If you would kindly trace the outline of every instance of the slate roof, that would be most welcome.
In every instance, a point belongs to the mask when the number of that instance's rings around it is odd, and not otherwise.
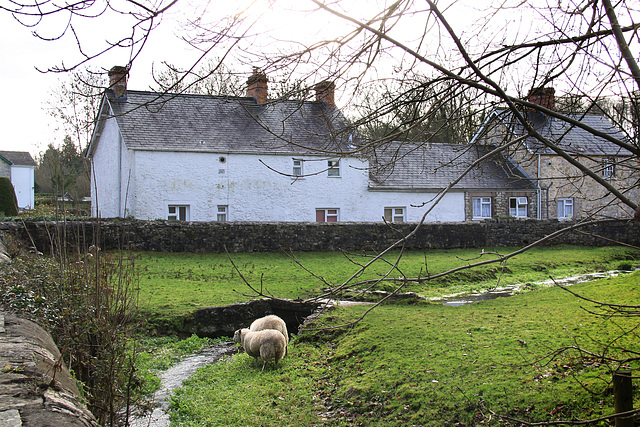
[[[471,164],[490,151],[485,147],[463,144],[393,142],[375,150],[371,155],[370,189],[385,190],[436,190],[444,188],[459,176]],[[495,190],[499,189],[522,190],[534,190],[536,185],[525,174],[509,161],[500,155],[496,155],[465,175],[453,188],[460,190]]]
[[[604,138],[595,135],[567,122],[547,115],[541,112],[528,111],[525,115],[527,119],[540,134],[553,141],[570,154],[606,156],[628,156],[633,155],[629,151]],[[566,114],[570,118],[576,120],[596,130],[609,135],[624,142],[628,142],[624,134],[604,116],[595,114]],[[498,110],[496,116],[517,136],[524,135],[526,131],[520,122],[517,122],[511,113],[505,110]],[[532,152],[536,154],[556,154],[533,137],[528,137],[524,142],[525,146]]]
[[[348,122],[336,108],[327,108],[323,102],[289,100],[272,102],[259,106],[252,97],[231,97],[185,94],[162,94],[140,91],[128,91],[126,101],[114,100],[110,90],[105,100],[112,108],[127,148],[135,150],[188,151],[210,152],[273,153],[317,153],[321,151],[346,151],[352,139]]]
[[[0,159],[11,165],[24,166],[38,166],[34,160],[29,152],[15,151],[0,151]]]

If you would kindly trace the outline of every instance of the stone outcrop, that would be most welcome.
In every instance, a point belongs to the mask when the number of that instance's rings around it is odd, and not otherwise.
[[[61,361],[61,354],[48,333],[33,322],[0,312],[0,426],[5,427],[52,426],[79,427],[98,426],[96,420],[81,402],[79,392],[73,377]]]

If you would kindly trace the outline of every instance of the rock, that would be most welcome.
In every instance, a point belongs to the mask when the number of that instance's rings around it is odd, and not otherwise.
[[[21,427],[22,423],[19,411],[15,409],[0,412],[0,427]]]
[[[2,241],[1,239],[2,237],[0,234],[0,264],[6,264],[11,263],[11,259],[8,255],[6,247]]]
[[[0,331],[0,416],[0,427],[9,426],[47,426],[92,427],[98,426],[94,417],[80,401],[80,395],[73,377],[61,361],[61,354],[49,334],[33,322],[5,313],[0,313],[0,317],[4,319],[4,331]]]

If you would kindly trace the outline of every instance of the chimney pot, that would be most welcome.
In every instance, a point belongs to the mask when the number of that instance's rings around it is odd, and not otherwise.
[[[555,110],[555,89],[550,87],[545,87],[541,88],[537,88],[531,91],[528,97],[529,101],[547,109],[551,110]]]
[[[110,69],[108,73],[109,79],[109,88],[113,90],[116,98],[126,98],[127,82],[127,77],[130,70],[126,67],[120,66],[115,66]]]
[[[247,97],[253,97],[256,101],[258,105],[263,105],[267,103],[268,95],[268,80],[266,74],[262,72],[256,67],[253,68],[253,73],[247,80]]]
[[[323,101],[327,108],[335,108],[335,83],[327,80],[325,80],[315,85],[314,88],[316,92],[316,101]]]

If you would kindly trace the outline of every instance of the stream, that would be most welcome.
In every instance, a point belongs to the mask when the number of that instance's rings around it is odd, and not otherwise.
[[[238,349],[234,343],[223,343],[208,348],[196,354],[191,355],[184,358],[179,362],[160,375],[161,382],[160,389],[153,395],[154,408],[153,412],[142,417],[137,417],[131,416],[129,422],[129,426],[134,427],[167,427],[170,423],[168,412],[171,393],[174,389],[181,387],[183,381],[187,379],[191,376],[200,368],[206,365],[217,361],[224,356],[236,353]]]
[[[557,285],[566,286],[590,281],[603,278],[616,276],[622,273],[629,273],[625,271],[613,270],[613,271],[590,273],[564,278],[531,283],[517,284],[475,292],[466,292],[455,294],[447,295],[430,299],[431,301],[440,302],[445,305],[452,306],[459,306],[479,301],[496,299],[502,297],[512,296],[520,292],[533,285],[546,287]]]

